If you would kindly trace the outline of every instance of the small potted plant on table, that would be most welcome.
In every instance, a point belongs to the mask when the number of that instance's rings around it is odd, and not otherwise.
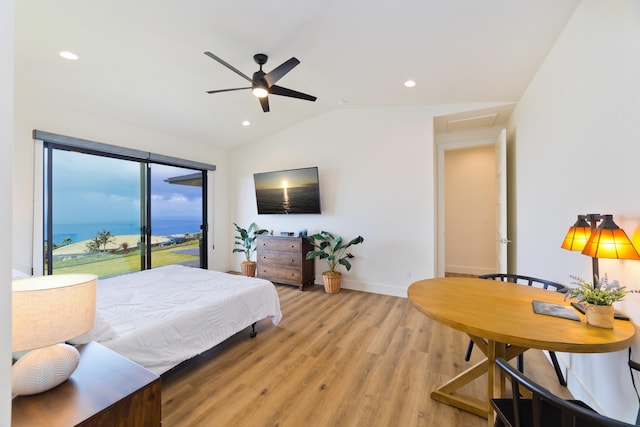
[[[570,276],[574,281],[577,286],[568,290],[565,298],[572,297],[577,299],[582,302],[587,322],[592,325],[604,328],[613,328],[614,324],[614,311],[613,302],[620,301],[624,298],[627,292],[625,287],[620,286],[617,280],[610,282],[605,274],[604,278],[598,278],[596,283],[592,284],[577,276]]]
[[[267,233],[267,229],[258,229],[258,228],[254,221],[247,229],[242,228],[235,223],[234,224],[236,231],[236,233],[234,245],[238,247],[233,249],[233,253],[240,252],[244,253],[246,258],[241,264],[241,271],[244,276],[254,277],[256,269],[256,262],[251,260],[251,254],[256,251],[255,241],[256,242],[257,235]]]
[[[341,278],[342,274],[335,269],[340,265],[344,265],[348,272],[351,268],[350,259],[355,257],[346,251],[349,247],[363,242],[363,237],[359,236],[353,239],[347,243],[343,243],[343,238],[339,236],[333,236],[330,232],[322,231],[323,232],[306,237],[317,250],[309,251],[306,255],[307,260],[317,257],[326,260],[330,270],[323,272],[323,280],[326,293],[336,293],[340,291],[341,287]]]

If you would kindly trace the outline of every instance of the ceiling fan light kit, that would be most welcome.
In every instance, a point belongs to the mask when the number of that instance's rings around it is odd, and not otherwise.
[[[267,89],[263,87],[260,87],[256,85],[252,90],[253,95],[257,97],[258,98],[262,98],[267,97],[269,93]]]
[[[270,112],[269,108],[268,95],[277,95],[290,97],[314,102],[317,97],[275,85],[274,84],[301,62],[293,57],[283,63],[268,73],[263,72],[262,66],[268,61],[268,56],[261,53],[254,55],[254,60],[259,66],[259,70],[253,73],[252,79],[234,67],[210,52],[203,52],[207,55],[251,83],[251,86],[247,87],[234,88],[206,91],[210,94],[240,90],[251,89],[254,96],[258,97],[262,108],[264,112]]]

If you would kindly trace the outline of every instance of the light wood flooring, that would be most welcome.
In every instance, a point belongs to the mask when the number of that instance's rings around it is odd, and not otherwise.
[[[477,427],[488,425],[486,420],[432,400],[429,396],[433,386],[451,378],[469,366],[464,357],[468,342],[466,335],[430,320],[413,308],[408,299],[344,290],[337,294],[326,294],[321,286],[306,287],[302,292],[297,288],[277,285],[284,320],[276,327],[268,319],[257,323],[257,338],[249,339],[249,328],[162,377],[162,403],[163,427],[207,426],[278,427],[390,426]],[[568,391],[558,384],[554,371],[541,351],[529,350],[525,358],[525,373],[555,392],[569,397]],[[486,396],[486,375],[466,386],[466,390],[476,396]],[[481,360],[481,352],[475,349],[471,361]]]

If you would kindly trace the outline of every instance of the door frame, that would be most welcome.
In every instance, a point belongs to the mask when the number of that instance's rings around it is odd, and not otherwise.
[[[508,238],[508,221],[507,204],[508,200],[507,189],[507,147],[506,128],[502,128],[495,143],[496,193],[496,273],[501,273],[508,272],[508,244],[510,241]]]
[[[445,194],[444,182],[445,162],[445,152],[451,150],[455,150],[479,147],[484,146],[496,146],[497,139],[504,126],[474,131],[466,132],[454,141],[439,141],[438,135],[434,135],[436,151],[436,169],[435,173],[436,185],[436,198],[435,215],[436,219],[435,223],[436,227],[435,233],[436,237],[435,259],[435,277],[444,277],[445,273]]]

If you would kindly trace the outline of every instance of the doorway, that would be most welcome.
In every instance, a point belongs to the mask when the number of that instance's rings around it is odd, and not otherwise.
[[[445,276],[457,275],[474,276],[495,273],[497,261],[495,248],[496,222],[497,224],[496,211],[495,146],[491,145],[483,145],[475,147],[446,150],[444,154],[444,194],[445,205],[444,209],[445,241]]]
[[[498,164],[505,166],[504,152],[499,154],[504,145],[497,143],[505,138],[503,131],[515,104],[443,116],[434,118],[434,137],[436,153],[436,265],[435,272],[437,277],[444,277],[446,273],[475,276],[481,274],[495,273],[499,269],[506,271],[506,203],[498,198],[499,194],[504,197],[504,188],[496,187],[501,168],[496,168]],[[505,242],[501,249],[498,242]]]

